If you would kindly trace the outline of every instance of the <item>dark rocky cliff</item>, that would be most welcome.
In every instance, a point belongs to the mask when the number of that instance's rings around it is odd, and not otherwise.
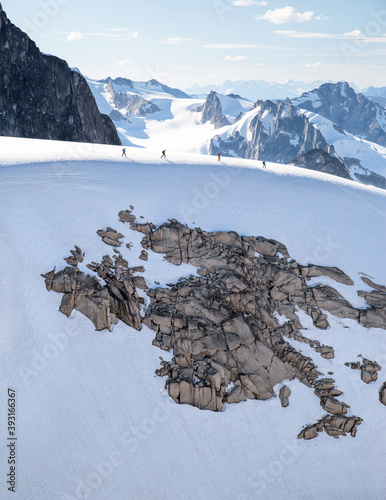
[[[297,166],[338,176],[344,178],[352,180],[349,172],[345,165],[338,159],[328,154],[327,152],[320,149],[312,149],[301,155],[288,163]]]
[[[86,81],[80,73],[71,70],[66,62],[54,56],[42,54],[33,41],[24,33],[10,22],[0,3],[0,135],[7,136],[109,144],[121,144],[117,131],[109,117],[100,113]]]

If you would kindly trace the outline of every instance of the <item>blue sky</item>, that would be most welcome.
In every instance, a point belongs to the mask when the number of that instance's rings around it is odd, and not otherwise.
[[[386,85],[386,0],[326,0],[322,1],[290,0],[185,0],[114,0],[110,2],[92,0],[3,0],[2,5],[11,21],[29,34],[42,51],[62,58],[88,76],[98,78],[122,76],[136,80],[156,79],[164,83],[184,89],[196,83],[203,85],[221,83],[225,80],[249,80],[256,79],[283,82],[289,79],[308,81],[324,79],[353,81],[360,87]]]

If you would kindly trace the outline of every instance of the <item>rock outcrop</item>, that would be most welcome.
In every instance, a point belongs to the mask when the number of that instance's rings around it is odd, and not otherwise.
[[[327,153],[321,149],[312,149],[292,160],[288,163],[299,167],[322,172],[352,180],[348,170],[343,162]]]
[[[118,92],[114,94],[113,103],[116,108],[123,109],[126,113],[142,116],[144,116],[158,112],[160,109],[158,106],[150,101],[143,98],[137,94],[132,95],[122,92]]]
[[[231,124],[228,120],[224,115],[222,111],[222,107],[221,102],[217,95],[217,93],[212,91],[208,95],[204,104],[200,106],[196,109],[196,112],[201,112],[201,123],[203,124],[209,121],[216,129]]]
[[[94,262],[86,266],[104,280],[105,285],[101,285],[97,278],[84,273],[77,268],[67,267],[56,273],[55,269],[44,275],[46,287],[48,291],[52,290],[64,294],[59,309],[64,314],[69,317],[74,309],[80,312],[93,322],[97,331],[106,329],[111,331],[112,324],[116,324],[119,319],[128,325],[138,330],[141,329],[140,305],[144,302],[138,295],[136,289],[139,277],[132,276],[136,269],[128,267],[127,261],[119,254],[112,258],[105,256],[100,264]]]
[[[367,384],[373,381],[376,381],[378,377],[378,371],[382,368],[376,361],[372,361],[366,358],[363,358],[363,362],[358,361],[356,362],[348,362],[344,364],[352,369],[357,369],[361,370],[361,380]],[[363,357],[360,354],[359,357]]]
[[[289,397],[291,393],[291,391],[289,387],[285,385],[280,389],[279,393],[279,397],[281,402],[281,406],[284,407],[288,406],[289,404]]]
[[[114,125],[108,116],[100,113],[88,84],[80,73],[71,70],[65,61],[53,56],[41,53],[33,41],[24,33],[10,22],[0,4],[0,135],[7,136],[120,145],[121,143]]]
[[[337,438],[342,435],[350,434],[353,438],[356,434],[358,426],[364,420],[359,417],[347,417],[342,415],[336,416],[328,415],[325,416],[314,424],[307,426],[299,433],[298,438],[307,440],[315,438],[319,432],[325,431],[330,436]]]
[[[386,406],[386,382],[384,382],[380,388],[379,391],[379,399],[382,404]]]
[[[381,328],[386,329],[386,323],[379,311],[384,287],[368,281],[375,291],[363,292],[370,305],[369,309],[357,310],[333,288],[324,285],[308,286],[307,282],[311,277],[324,275],[347,285],[353,285],[352,279],[339,269],[313,265],[301,266],[291,258],[285,245],[275,240],[262,237],[242,236],[233,231],[206,232],[198,228],[192,229],[173,219],[157,227],[153,223],[139,223],[131,209],[119,212],[119,221],[128,223],[131,229],[143,233],[141,257],[143,261],[150,251],[164,254],[165,259],[175,265],[186,263],[197,267],[197,275],[190,275],[164,287],[148,288],[144,278],[133,274],[144,272],[143,266],[131,268],[116,248],[124,236],[111,228],[97,232],[116,254],[112,258],[106,255],[101,263],[93,262],[87,266],[96,276],[86,275],[77,268],[83,254],[78,247],[71,251],[72,265],[56,273],[55,269],[44,276],[47,289],[63,293],[60,311],[69,316],[74,309],[84,313],[95,325],[97,330],[110,329],[119,319],[139,330],[142,322],[155,332],[154,345],[173,354],[171,361],[162,361],[156,375],[165,377],[169,395],[175,402],[213,411],[221,411],[225,403],[239,403],[248,399],[265,400],[276,397],[275,386],[283,383],[279,393],[282,406],[288,406],[290,389],[282,382],[296,378],[313,390],[326,414],[322,419],[302,430],[298,438],[310,439],[323,429],[334,438],[349,433],[354,436],[361,418],[347,415],[350,405],[338,399],[342,395],[333,378],[324,377],[314,361],[294,348],[288,340],[293,339],[307,344],[324,358],[334,358],[334,348],[306,338],[300,331],[303,327],[296,312],[300,309],[310,316],[316,328],[325,329],[329,326],[324,310],[339,317],[348,317],[368,326],[369,311],[376,315]],[[374,379],[379,365],[363,358],[363,380]],[[139,314],[145,299],[138,296],[136,288],[145,290],[150,302],[143,317]],[[380,400],[385,398],[380,390]]]
[[[125,237],[120,233],[119,233],[114,229],[108,226],[106,230],[98,230],[97,233],[102,239],[102,241],[108,245],[115,247],[118,247],[122,245],[121,238]]]

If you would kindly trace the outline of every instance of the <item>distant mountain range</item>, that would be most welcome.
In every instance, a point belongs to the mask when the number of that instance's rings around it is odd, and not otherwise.
[[[308,82],[289,80],[285,83],[269,82],[262,80],[240,81],[232,81],[228,80],[221,84],[201,86],[195,85],[187,89],[186,92],[191,95],[200,95],[207,94],[211,91],[226,95],[232,93],[236,93],[243,97],[253,101],[262,100],[270,100],[290,98],[299,96],[303,93],[318,87],[324,83],[332,81],[322,80],[317,80],[312,82]],[[359,90],[353,83],[349,84],[358,92]]]

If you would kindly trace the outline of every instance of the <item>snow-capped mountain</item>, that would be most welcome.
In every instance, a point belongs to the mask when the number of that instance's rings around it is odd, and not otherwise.
[[[313,102],[317,105],[318,88],[298,99],[281,101],[258,101],[254,103],[235,94],[224,95],[213,91],[203,98],[177,97],[175,89],[169,92],[166,86],[149,82],[134,82],[120,78],[116,84],[110,80],[96,81],[88,79],[101,111],[109,115],[114,121],[124,144],[146,147],[150,144],[156,144],[160,152],[164,149],[183,152],[200,152],[204,154],[215,154],[221,151],[222,155],[286,163],[294,160],[308,151],[315,149],[322,149],[332,156],[330,163],[336,166],[333,157],[344,164],[346,175],[355,180],[384,188],[386,171],[386,148],[350,133],[318,112],[306,110]],[[371,137],[383,137],[384,132],[377,119],[382,123],[382,111],[379,106],[361,95],[357,100],[355,91],[346,84],[322,84],[321,91],[323,106],[328,107],[328,94],[335,107],[343,106],[343,110],[336,119],[350,126],[345,109],[348,105],[363,117],[361,131]],[[336,94],[343,98],[342,93],[347,88],[348,98],[341,103]],[[309,167],[318,169],[312,162],[313,155],[308,155]],[[305,158],[298,163],[306,168]],[[338,167],[335,172],[344,173]]]
[[[231,127],[224,127],[219,135],[212,139],[209,150],[211,154],[223,153],[228,156],[236,156],[258,160],[266,160],[281,163],[286,163],[310,149],[321,148],[333,154],[334,150],[326,141],[318,129],[309,125],[307,118],[289,101],[276,103],[271,101],[257,101],[251,111],[244,114]]]
[[[216,91],[217,93],[227,95],[231,93],[237,94],[252,101],[263,100],[273,100],[278,99],[282,100],[288,97],[291,98],[298,96],[305,92],[321,85],[324,81],[315,81],[308,83],[300,81],[289,80],[285,83],[269,82],[262,80],[240,81],[231,81],[227,80],[222,84],[218,84],[202,86],[196,85],[187,89],[186,92],[192,95],[206,96],[210,91]]]
[[[54,56],[42,54],[32,40],[24,33],[10,22],[0,4],[0,135],[22,137],[41,138],[83,142],[111,144],[121,144],[111,119],[100,113],[88,85],[79,72],[70,70],[66,62]]]
[[[220,151],[227,155],[234,156],[287,163],[310,150],[315,149],[321,149],[342,161],[353,179],[385,188],[386,164],[386,148],[379,145],[361,139],[343,130],[334,123],[323,116],[314,112],[304,110],[294,105],[290,100],[279,102],[259,101],[255,104],[253,109],[242,116],[232,125],[219,129],[217,134],[211,140],[209,149],[210,153],[214,154]]]
[[[381,145],[386,147],[386,112],[383,107],[369,99],[360,93],[358,94],[351,88],[347,82],[340,82],[336,84],[327,83],[309,92],[304,93],[301,97],[293,99],[293,103],[300,108],[317,113],[327,118],[344,130],[358,137]]]

